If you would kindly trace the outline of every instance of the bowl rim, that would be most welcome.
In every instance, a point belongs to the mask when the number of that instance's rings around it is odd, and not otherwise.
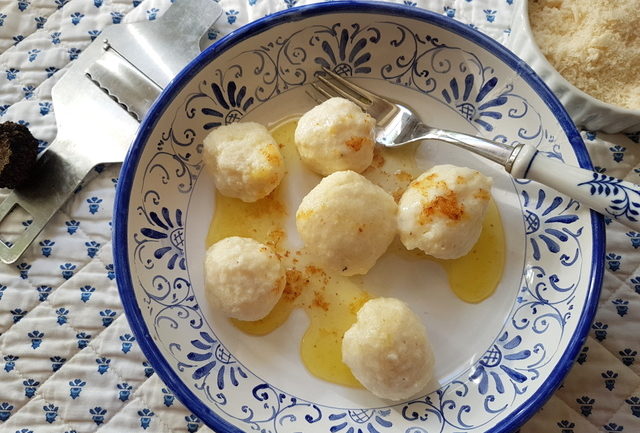
[[[520,10],[515,12],[514,20],[518,18],[517,13],[521,14],[520,18],[524,25],[522,30],[523,34],[530,42],[530,44],[519,44],[510,47],[518,57],[524,53],[535,56],[537,64],[534,68],[539,74],[544,74],[548,76],[545,82],[552,80],[556,82],[547,85],[551,88],[565,92],[570,92],[564,98],[572,97],[592,108],[588,111],[595,110],[605,111],[606,117],[621,116],[632,118],[636,118],[634,124],[623,128],[616,128],[612,131],[606,130],[612,133],[628,131],[629,128],[638,128],[640,131],[640,108],[636,109],[624,107],[603,101],[579,88],[563,76],[549,60],[542,51],[535,36],[531,22],[529,12],[529,0],[524,0],[520,2]],[[576,123],[586,129],[590,129],[589,126],[590,120],[581,119],[577,119]],[[541,67],[547,68],[545,71],[536,69]],[[607,128],[598,128],[602,130]]]
[[[243,432],[223,419],[185,385],[165,360],[150,334],[136,300],[129,263],[127,219],[132,188],[137,166],[144,149],[144,145],[163,113],[164,109],[196,74],[220,54],[244,40],[282,23],[301,20],[311,16],[339,13],[374,13],[422,20],[455,33],[468,40],[482,46],[510,67],[528,83],[555,115],[570,143],[580,166],[592,170],[592,165],[584,143],[573,122],[560,102],[537,74],[513,53],[490,37],[468,26],[453,19],[429,10],[395,3],[354,0],[339,0],[294,7],[279,11],[245,25],[231,32],[207,48],[187,65],[166,87],[152,106],[143,120],[122,165],[116,192],[113,217],[113,246],[116,281],[126,317],[144,355],[162,380],[175,394],[178,399],[207,425],[219,432]],[[597,306],[603,278],[604,258],[604,218],[591,210],[590,215],[592,231],[594,263],[590,270],[588,291],[581,317],[576,326],[576,331],[563,354],[536,394],[513,410],[508,418],[488,431],[494,433],[507,433],[519,427],[537,411],[552,395],[567,374],[587,337]]]

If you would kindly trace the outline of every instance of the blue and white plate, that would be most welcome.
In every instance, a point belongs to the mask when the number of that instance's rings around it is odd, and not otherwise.
[[[481,304],[467,304],[457,299],[447,287],[446,276],[437,265],[422,261],[419,266],[384,256],[365,279],[366,289],[375,295],[395,296],[409,303],[428,328],[436,356],[435,379],[421,397],[391,404],[361,389],[346,388],[317,379],[304,369],[297,348],[308,322],[303,311],[296,311],[282,327],[265,337],[246,336],[210,309],[203,295],[203,260],[207,230],[215,210],[213,181],[202,170],[202,141],[212,128],[243,119],[271,125],[286,117],[307,111],[314,103],[304,91],[323,65],[371,89],[415,108],[428,123],[509,143],[525,142],[566,163],[590,167],[588,156],[578,133],[561,105],[529,67],[489,38],[449,18],[413,8],[378,3],[332,2],[291,9],[265,18],[236,31],[202,53],[165,90],[144,121],[121,172],[115,215],[114,239],[118,283],[127,316],[146,356],[164,381],[186,406],[216,431],[387,433],[512,431],[534,413],[559,385],[582,345],[595,310],[602,278],[604,233],[601,218],[574,201],[534,182],[517,182],[492,163],[441,143],[423,143],[417,151],[417,164],[423,168],[443,162],[474,167],[495,178],[493,194],[502,218],[507,244],[505,272],[495,294]],[[291,216],[317,178],[298,172],[286,195]],[[298,239],[290,216],[288,234],[293,243]]]

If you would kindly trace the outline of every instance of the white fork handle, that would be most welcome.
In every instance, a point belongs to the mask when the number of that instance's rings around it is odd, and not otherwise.
[[[554,189],[582,203],[592,209],[623,224],[640,233],[640,186],[635,184],[600,173],[567,165],[557,160],[550,158],[539,152],[532,145],[524,145],[514,160],[510,173],[516,178],[525,178],[537,181]]]

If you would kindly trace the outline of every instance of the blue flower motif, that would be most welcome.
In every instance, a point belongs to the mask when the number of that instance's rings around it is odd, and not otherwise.
[[[103,327],[107,327],[112,324],[115,317],[117,313],[114,311],[110,309],[106,309],[101,311],[100,310],[99,314],[101,317]]]
[[[368,64],[371,59],[371,54],[367,49],[369,44],[376,43],[377,39],[371,38],[359,33],[359,29],[355,29],[351,35],[347,29],[344,29],[331,33],[332,38],[328,38],[322,41],[321,45],[324,55],[320,56],[314,58],[314,62],[322,67],[332,70],[337,74],[348,77],[357,74],[365,74],[371,72],[371,66]]]
[[[45,257],[49,257],[52,251],[52,248],[55,244],[55,242],[48,239],[46,239],[38,243],[41,247],[41,251],[43,256]]]
[[[19,356],[10,355],[6,355],[2,358],[5,362],[4,370],[8,373],[12,371],[15,367],[16,361],[19,360]]]
[[[18,45],[21,41],[25,39],[25,36],[21,35],[16,35],[12,37],[12,39],[14,42],[14,46]]]
[[[7,288],[7,286],[2,284],[0,284],[0,300],[1,300]]]
[[[336,423],[329,429],[333,433],[343,431],[346,433],[379,433],[380,429],[386,429],[392,427],[393,423],[385,418],[391,413],[391,409],[353,409],[343,413],[331,414],[328,416],[329,420]]]
[[[253,97],[249,97],[245,99],[247,87],[243,86],[238,90],[235,81],[231,81],[226,85],[226,93],[221,86],[216,83],[212,83],[210,87],[217,103],[221,107],[211,108],[204,108],[201,110],[202,114],[218,118],[204,124],[203,128],[207,130],[226,124],[230,124],[240,120],[255,101]]]
[[[605,260],[609,269],[610,270],[614,272],[618,271],[620,268],[621,262],[623,257],[614,253],[609,253],[605,256]]]
[[[90,30],[87,32],[90,37],[90,40],[93,41],[101,34],[101,31],[96,29],[92,30]]]
[[[500,107],[508,102],[507,96],[503,95],[499,95],[495,97],[489,96],[498,83],[498,77],[493,77],[482,83],[480,88],[477,92],[474,90],[476,77],[472,74],[467,74],[462,85],[458,82],[457,78],[453,78],[449,83],[449,89],[442,90],[442,95],[446,103],[453,105],[457,111],[461,114],[469,121],[475,122],[481,126],[487,131],[493,131],[493,125],[490,123],[491,119],[501,119],[503,114],[495,110],[496,107]]]
[[[297,0],[284,0],[285,5],[286,3],[287,9],[294,7],[297,3]]]
[[[72,277],[75,270],[77,266],[73,264],[69,263],[64,263],[66,264],[60,265],[61,273],[62,277],[67,280]]]
[[[489,379],[493,379],[497,392],[501,394],[505,392],[505,388],[500,371],[506,373],[507,377],[513,382],[522,383],[527,380],[527,376],[519,372],[504,364],[503,360],[509,361],[526,359],[530,357],[532,353],[527,349],[518,349],[522,342],[522,338],[518,335],[512,338],[509,338],[508,332],[504,332],[494,345],[488,349],[479,361],[469,380],[476,382],[479,378],[478,387],[479,392],[483,395],[487,394],[489,387]]]
[[[611,391],[615,388],[615,384],[617,377],[618,379],[619,374],[610,370],[601,373],[601,376],[604,380],[605,388]]]
[[[624,153],[627,149],[625,147],[618,145],[616,145],[609,148],[609,149],[612,153],[613,160],[617,163],[619,163],[623,161],[624,157]]]
[[[122,334],[119,338],[122,343],[121,348],[122,352],[126,354],[130,351],[133,345],[133,343],[136,340],[134,336],[128,333]]]
[[[19,74],[20,70],[15,68],[10,68],[6,70],[5,71],[7,80],[11,80],[9,81],[16,79],[18,74]]]
[[[100,8],[103,4],[103,0],[94,0],[94,4],[96,8]]]
[[[113,264],[109,264],[105,266],[105,270],[107,271],[107,278],[111,280],[115,279],[115,273]]]
[[[54,0],[55,5],[56,3],[57,9],[61,9],[64,5],[68,3],[71,0]]]
[[[31,339],[31,346],[34,350],[35,349],[39,348],[45,335],[45,334],[37,330],[34,330],[30,332],[26,335]]]
[[[0,27],[4,26],[5,20],[7,17],[7,15],[2,13],[0,13]]]
[[[30,49],[27,54],[28,57],[28,61],[31,62],[35,61],[38,55],[41,51],[42,50],[36,49]]]
[[[225,14],[226,15],[228,24],[234,24],[237,19],[239,12],[236,10],[231,9],[231,10],[226,11]]]
[[[615,423],[611,422],[603,426],[607,433],[611,433],[622,432],[624,429],[624,427]]]
[[[185,420],[187,424],[187,429],[188,433],[195,433],[200,428],[201,422],[199,418],[193,414],[189,414],[191,415],[185,416]]]
[[[23,385],[25,388],[25,396],[28,398],[32,398],[35,394],[37,387],[40,383],[40,382],[35,380],[35,379],[30,378],[23,381]]]
[[[40,302],[44,302],[52,291],[52,287],[51,286],[41,285],[36,288],[36,290],[38,294],[38,299]]]
[[[629,366],[633,365],[635,361],[635,357],[636,357],[638,353],[636,350],[632,350],[631,348],[626,348],[623,350],[619,351],[619,354],[624,365]]]
[[[85,303],[89,301],[91,296],[95,291],[95,287],[89,286],[90,285],[86,285],[80,288],[80,297],[81,301]]]
[[[456,9],[449,6],[444,6],[444,12],[448,17],[453,18],[455,17]]]
[[[633,416],[640,418],[640,397],[634,396],[627,399],[624,401],[629,405]]]
[[[146,430],[150,425],[151,421],[151,417],[155,415],[153,411],[147,408],[143,408],[145,409],[140,410],[136,413],[140,416],[140,424],[142,428]]]
[[[82,50],[78,48],[71,48],[67,50],[67,52],[69,56],[69,60],[72,61],[77,59]]]
[[[85,15],[79,12],[75,12],[70,15],[71,21],[74,26],[79,24],[81,20],[84,16]]]
[[[161,391],[163,394],[163,402],[166,407],[168,407],[172,406],[175,399],[175,397],[172,392],[168,389],[163,387]]]
[[[147,17],[148,20],[151,21],[155,20],[159,11],[159,9],[157,8],[151,8],[151,9],[146,11]]]
[[[629,302],[629,301],[618,298],[618,299],[613,300],[611,301],[612,303],[616,308],[617,313],[620,317],[624,317],[628,312],[629,306],[628,308]]]
[[[525,230],[533,251],[533,256],[535,260],[540,260],[541,257],[539,241],[543,243],[549,252],[554,253],[558,253],[561,249],[560,244],[568,241],[569,239],[578,237],[583,232],[581,227],[576,232],[570,231],[570,225],[578,220],[578,215],[568,212],[575,202],[570,200],[562,209],[561,205],[565,202],[563,198],[557,196],[548,204],[545,203],[546,199],[546,192],[540,188],[537,199],[530,197],[527,191],[522,191],[523,205],[526,209],[524,213]],[[563,262],[569,258],[563,254],[561,258]]]
[[[89,204],[89,212],[92,214],[96,214],[98,211],[103,200],[101,198],[97,197],[93,197],[89,198],[85,201]]]
[[[51,78],[55,73],[59,71],[59,68],[53,67],[55,66],[50,66],[45,69],[45,71],[47,74],[47,78]]]
[[[226,385],[225,381],[226,373],[229,375],[228,380],[234,386],[239,386],[239,378],[247,378],[248,376],[241,367],[231,356],[229,352],[206,332],[200,332],[200,339],[192,340],[191,345],[200,351],[188,352],[187,358],[191,361],[204,364],[196,369],[192,374],[193,379],[198,380],[207,377],[215,366],[219,364],[219,368],[217,372],[217,379],[216,383],[219,390],[223,390]]]
[[[17,308],[12,310],[11,309],[10,313],[13,317],[13,322],[14,324],[19,322],[19,321],[29,312],[21,309],[22,308]]]
[[[46,102],[40,102],[39,105],[39,111],[40,115],[44,116],[48,114],[52,111],[53,107],[52,103],[48,101],[44,101]]]
[[[69,310],[63,307],[59,308],[55,311],[55,312],[57,316],[57,321],[58,325],[62,325],[66,323],[67,323],[67,315],[69,314]]]
[[[598,321],[592,324],[592,329],[594,330],[595,338],[600,342],[604,341],[606,339],[607,335],[608,324],[606,324]]]
[[[593,404],[595,403],[595,399],[591,398],[587,396],[583,396],[580,398],[576,399],[576,402],[580,405],[580,409],[583,416],[587,417],[591,415]]]
[[[66,361],[66,358],[63,358],[59,356],[52,356],[54,357],[50,357],[50,359],[52,366],[52,372],[55,372],[59,370]]]
[[[636,293],[640,294],[640,276],[636,276],[632,278],[630,278],[630,282],[633,286],[633,290],[634,289]]]
[[[101,244],[95,241],[88,241],[90,242],[85,242],[85,246],[87,247],[87,254],[90,258],[94,258],[99,250],[101,245]]]
[[[115,24],[119,24],[124,16],[124,14],[120,12],[114,11],[115,12],[111,12],[112,23]]]
[[[101,358],[94,359],[98,365],[98,369],[97,370],[100,375],[104,374],[108,371],[110,363],[111,363],[111,359],[105,357],[101,357]]]
[[[182,210],[178,209],[175,212],[175,223],[172,221],[169,210],[165,207],[163,207],[160,215],[155,212],[149,212],[149,220],[154,224],[154,228],[141,228],[141,234],[150,239],[160,241],[160,247],[154,251],[154,258],[160,259],[168,254],[169,259],[167,263],[167,268],[173,270],[177,262],[180,269],[186,270],[186,262],[184,252],[184,230],[183,225]]]
[[[11,416],[11,412],[14,408],[15,407],[8,402],[3,402],[1,403],[0,404],[0,421],[6,421]]]
[[[150,365],[148,361],[143,361],[142,364],[144,368],[144,373],[145,377],[149,378],[150,377],[154,374],[154,370],[152,366]]]
[[[17,265],[16,267],[19,271],[21,279],[28,279],[28,273],[32,266],[24,262]]]
[[[124,402],[128,400],[130,396],[132,388],[132,387],[129,383],[123,382],[124,383],[117,384],[116,387],[118,390],[118,399]]]
[[[497,11],[495,10],[488,9],[484,9],[483,12],[487,21],[487,22],[492,23],[494,22],[496,17]]]
[[[75,399],[79,397],[81,392],[86,383],[87,382],[82,380],[78,378],[68,382],[69,386],[70,386],[70,390],[69,394],[72,399]]]
[[[45,418],[46,422],[51,423],[55,422],[55,421],[57,417],[59,408],[53,404],[49,404],[42,407],[42,408],[45,413]]]
[[[77,345],[79,349],[84,349],[88,344],[88,343],[92,336],[83,331],[76,334],[77,344]]]
[[[80,225],[80,222],[75,220],[65,221],[66,228],[67,226],[67,231],[69,235],[73,235],[78,229]]]
[[[4,116],[4,115],[10,106],[11,105],[5,104],[1,105],[0,106],[0,117]]]
[[[99,425],[103,423],[107,410],[99,406],[90,409],[89,412],[92,416],[92,419],[96,425]]]
[[[17,2],[19,11],[22,12],[24,11],[30,6],[31,2],[30,0],[18,0]]]
[[[61,36],[61,32],[55,32],[50,34],[51,42],[54,45],[60,44],[61,40],[60,38]]]

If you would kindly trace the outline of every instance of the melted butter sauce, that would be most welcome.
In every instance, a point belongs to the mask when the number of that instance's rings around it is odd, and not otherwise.
[[[313,264],[312,259],[300,251],[286,250],[285,218],[289,212],[296,212],[285,205],[283,191],[288,180],[286,175],[280,186],[268,196],[254,203],[245,203],[237,199],[225,197],[216,192],[216,209],[207,237],[207,246],[229,236],[249,237],[272,246],[279,255],[287,271],[287,282],[283,295],[269,315],[258,321],[242,321],[230,319],[234,326],[250,335],[266,335],[281,326],[295,308],[303,309],[311,322],[300,343],[300,355],[305,366],[313,375],[327,381],[351,387],[362,387],[342,360],[341,349],[343,334],[355,322],[357,312],[366,301],[373,297],[364,290],[361,277],[348,277],[328,274]],[[420,257],[440,263],[446,271],[451,289],[462,300],[472,303],[481,302],[493,293],[501,278],[504,265],[504,237],[498,209],[492,199],[485,219],[480,239],[469,254],[456,260],[440,260],[427,256],[416,250],[408,251],[395,241],[391,247],[401,253]],[[389,192],[397,201],[404,190],[420,172],[415,163],[415,145],[394,149],[376,149],[373,164],[362,174]],[[285,122],[275,127],[271,132],[281,148],[287,167],[301,163],[293,141],[296,120]]]

